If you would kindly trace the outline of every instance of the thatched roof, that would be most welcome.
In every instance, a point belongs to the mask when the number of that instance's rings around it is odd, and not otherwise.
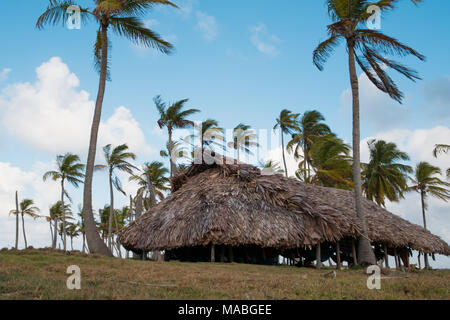
[[[333,242],[348,237],[357,237],[361,228],[355,211],[353,192],[316,186],[278,175],[263,175],[259,169],[253,166],[234,162],[234,164],[212,165],[193,165],[184,173],[173,178],[173,192],[170,196],[122,231],[119,239],[125,248],[136,251],[160,250],[205,245],[210,243],[234,246],[253,245],[270,248],[287,249],[299,247],[309,247],[320,242]],[[363,199],[363,205],[367,218],[370,239],[374,242],[383,242],[392,247],[407,247],[424,252],[450,255],[450,248],[446,242],[417,225],[411,223],[389,212],[370,201]]]

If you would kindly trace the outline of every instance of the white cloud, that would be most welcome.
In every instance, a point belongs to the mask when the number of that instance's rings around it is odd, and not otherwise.
[[[359,77],[360,110],[361,120],[365,124],[366,124],[375,131],[388,130],[400,127],[405,127],[409,120],[411,112],[405,105],[408,105],[406,100],[403,105],[393,100],[385,93],[379,90],[367,77],[363,72]],[[348,88],[341,94],[341,111],[347,113],[351,113],[352,107],[352,92],[350,88]]]
[[[0,73],[0,81],[4,81],[8,79],[9,74],[12,70],[8,68],[4,68]]]
[[[277,36],[269,34],[266,25],[260,22],[258,25],[251,27],[251,39],[250,37],[251,42],[257,49],[260,52],[271,57],[279,56],[279,52],[276,47],[281,41]]]
[[[214,16],[211,16],[207,14],[200,11],[196,11],[197,22],[196,29],[202,32],[203,36],[206,40],[211,41],[215,39],[218,35],[218,28],[216,20]]]
[[[54,57],[36,69],[37,79],[36,83],[16,83],[5,88],[0,95],[0,111],[3,115],[2,120],[3,124],[10,134],[19,138],[26,143],[37,149],[54,153],[64,153],[69,151],[76,153],[86,152],[89,140],[90,128],[94,106],[94,102],[90,100],[89,93],[79,89],[79,80],[75,74],[71,73],[67,65],[63,63],[59,57]],[[124,107],[118,107],[112,116],[101,124],[99,134],[99,146],[110,143],[127,142],[132,146],[134,152],[151,152],[150,147],[146,145],[143,133],[130,111]]]

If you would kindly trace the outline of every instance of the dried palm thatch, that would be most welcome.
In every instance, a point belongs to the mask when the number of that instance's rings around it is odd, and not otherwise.
[[[274,248],[282,250],[296,248],[309,248],[321,242],[335,242],[348,237],[358,237],[361,227],[355,211],[353,192],[316,186],[278,175],[263,175],[259,169],[254,166],[232,162],[233,164],[193,165],[183,173],[173,178],[173,194],[121,232],[119,239],[125,248],[135,251],[170,250],[184,247],[205,246],[211,243],[218,245],[237,246],[255,245],[264,248]],[[367,217],[370,241],[384,243],[391,247],[407,247],[427,253],[435,253],[450,255],[450,248],[446,242],[417,225],[411,223],[387,211],[370,201],[364,200],[363,204]]]

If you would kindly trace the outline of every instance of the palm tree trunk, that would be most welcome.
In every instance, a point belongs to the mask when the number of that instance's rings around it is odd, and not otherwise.
[[[342,266],[341,262],[340,249],[340,245],[339,241],[337,241],[336,245],[336,249],[337,265],[337,269],[340,270]]]
[[[16,232],[15,245],[15,249],[18,250],[19,232],[19,207],[18,196],[18,192],[17,190],[15,195],[16,209]]]
[[[73,251],[73,237],[72,236],[70,237],[71,243],[71,251]]]
[[[86,253],[85,248],[85,234],[83,231],[83,237],[82,252],[85,253]]]
[[[322,265],[321,258],[321,245],[319,242],[316,246],[316,269],[321,269]]]
[[[307,154],[306,145],[306,141],[303,141],[303,146],[304,162],[304,181],[305,183],[308,182],[308,181],[309,171],[307,176]]]
[[[349,68],[350,78],[352,90],[353,104],[353,178],[354,182],[355,204],[357,215],[361,221],[362,229],[362,233],[359,238],[358,245],[358,257],[360,265],[375,265],[376,261],[375,256],[368,237],[366,218],[362,206],[362,185],[361,176],[360,153],[360,117],[359,94],[359,88],[356,70],[354,52],[354,43],[350,40],[348,40]]]
[[[84,185],[83,202],[83,214],[85,223],[87,242],[91,253],[96,253],[108,256],[112,256],[111,252],[101,239],[96,227],[92,207],[92,185],[93,175],[97,145],[98,132],[101,118],[102,105],[105,91],[107,74],[108,54],[108,36],[107,31],[108,25],[102,24],[101,28],[102,42],[101,73],[100,71],[99,87],[90,136],[90,141],[86,169],[86,173]]]
[[[56,249],[57,245],[57,239],[58,229],[57,231],[58,225],[58,219],[59,218],[55,217],[54,226],[53,238],[52,249]]]
[[[66,218],[65,214],[64,197],[64,178],[62,178],[61,183],[61,187],[62,191],[61,196],[61,208],[63,223],[63,250],[66,251]]]
[[[172,178],[176,173],[177,167],[176,169],[176,164],[173,160],[172,155],[173,147],[172,142],[172,128],[168,128],[169,138],[169,150],[170,168],[170,176],[171,180]]]
[[[389,265],[389,261],[387,249],[387,245],[385,243],[384,246],[384,250],[385,262],[385,266],[386,268],[390,268]]]
[[[284,142],[284,134],[282,129],[280,128],[281,133],[282,147],[282,153],[283,161],[285,169],[285,176],[288,177],[288,174],[286,161],[285,157]]]
[[[423,219],[424,229],[427,230],[426,216],[425,201],[425,195],[423,191],[421,191],[421,200]],[[428,269],[429,269],[429,263],[428,256],[425,252],[424,254],[424,260],[425,268]]]
[[[22,220],[22,224],[23,234],[25,245],[25,250],[28,246],[27,245],[26,233],[25,231],[24,220],[24,215],[23,212],[21,216]]]
[[[52,222],[51,224],[52,220],[50,218],[49,225],[51,233],[51,241],[53,241],[53,235]]]
[[[114,210],[114,203],[113,192],[112,177],[112,173],[110,170],[109,174],[109,178],[110,198],[110,209],[108,221],[108,247],[111,252],[112,250],[112,222]]]

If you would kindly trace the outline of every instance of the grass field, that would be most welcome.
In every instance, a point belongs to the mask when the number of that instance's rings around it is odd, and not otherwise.
[[[31,249],[23,251],[5,250],[0,251],[0,299],[252,299],[422,299],[450,299],[450,270],[423,271],[408,273],[407,278],[400,277],[397,271],[383,277],[381,290],[369,290],[366,285],[367,277],[362,269],[337,271],[336,278],[324,275],[331,271],[291,267],[246,265],[240,264],[221,264],[164,262],[163,263],[113,259],[94,255],[84,256],[80,253],[63,254],[46,250],[36,250]],[[67,275],[66,270],[71,265],[78,265],[81,270],[81,290],[68,290],[66,286]]]

